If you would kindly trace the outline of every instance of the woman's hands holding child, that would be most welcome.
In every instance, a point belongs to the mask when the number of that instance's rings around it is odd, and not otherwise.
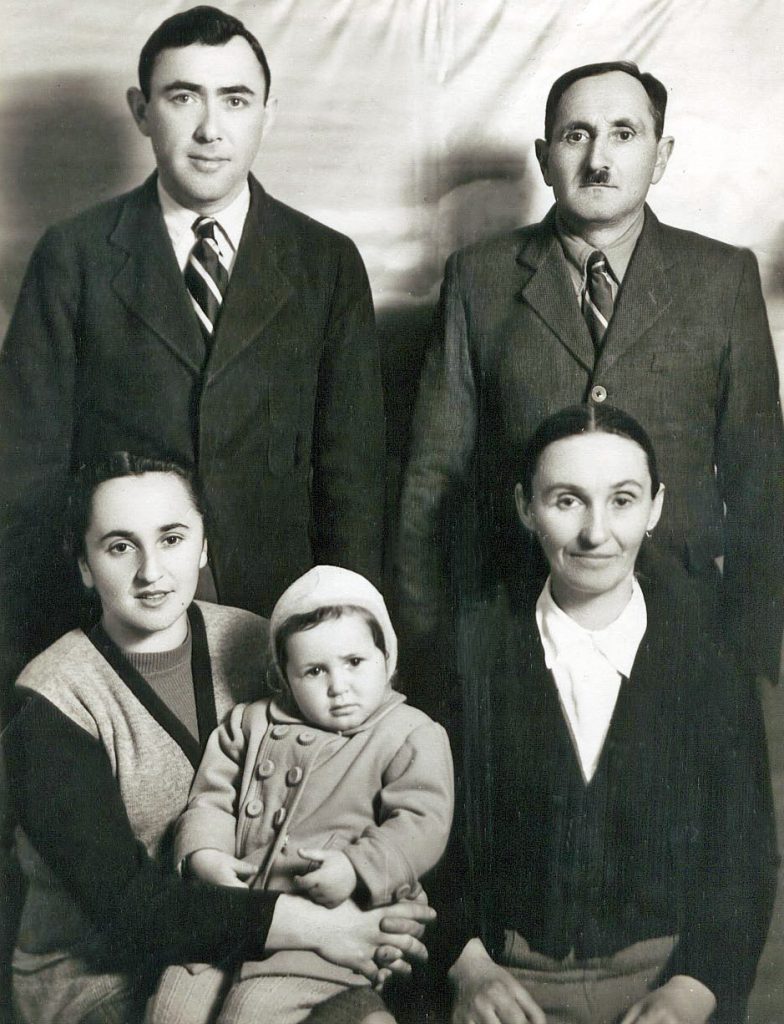
[[[239,887],[248,888],[248,879],[256,874],[257,868],[222,851],[215,849],[200,849],[189,855],[186,862],[187,871],[195,877],[203,881],[219,886]]]
[[[302,875],[295,876],[294,883],[298,891],[316,903],[328,908],[333,908],[352,896],[357,886],[357,875],[349,858],[343,852],[318,849],[301,849],[297,852],[303,859],[318,862],[321,866]]]

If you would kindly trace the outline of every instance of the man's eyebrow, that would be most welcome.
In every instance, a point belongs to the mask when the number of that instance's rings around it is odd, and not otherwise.
[[[221,87],[217,90],[218,95],[240,94],[249,95],[255,95],[255,91],[246,85],[238,84],[233,86]]]
[[[164,85],[163,92],[186,91],[193,92],[200,95],[204,95],[207,91],[205,86],[195,83],[182,80],[176,80]],[[248,86],[243,84],[237,84],[221,87],[216,90],[218,95],[233,95],[238,94],[251,95],[255,95],[255,91]]]
[[[163,86],[163,92],[181,91],[188,91],[202,94],[207,90],[201,85],[183,80],[175,80]]]
[[[561,128],[561,132],[568,132],[577,129],[583,129],[590,132],[594,130],[594,125],[591,124],[585,121],[573,120],[564,124]]]

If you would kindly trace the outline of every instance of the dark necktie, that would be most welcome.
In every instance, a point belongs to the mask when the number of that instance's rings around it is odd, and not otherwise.
[[[215,237],[216,222],[213,218],[199,217],[194,223],[192,228],[198,239],[190,252],[184,273],[185,282],[192,299],[205,339],[211,342],[228,282],[228,272],[219,259],[217,243]]]
[[[592,337],[596,354],[600,353],[607,328],[613,313],[613,296],[611,279],[605,254],[595,249],[587,260],[587,276],[582,305],[584,315]]]

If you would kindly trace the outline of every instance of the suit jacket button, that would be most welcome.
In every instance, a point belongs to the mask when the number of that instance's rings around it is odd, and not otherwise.
[[[263,805],[262,801],[258,799],[255,799],[248,802],[245,809],[247,817],[256,817],[263,811]]]
[[[289,731],[289,726],[284,724],[280,724],[274,726],[271,731],[271,736],[275,739],[279,739],[285,737]]]
[[[303,769],[299,766],[294,766],[287,771],[286,780],[289,786],[295,786],[299,784],[303,777]]]
[[[275,763],[270,759],[266,759],[260,763],[257,768],[257,776],[262,779],[268,778],[275,772]]]
[[[599,404],[604,402],[607,398],[607,391],[605,387],[601,385],[596,385],[592,387],[590,394],[591,398],[594,402]]]
[[[316,734],[310,730],[305,730],[298,735],[297,740],[301,745],[306,746],[311,745],[316,739]]]

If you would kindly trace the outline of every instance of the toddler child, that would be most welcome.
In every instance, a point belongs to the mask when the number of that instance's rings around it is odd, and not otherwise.
[[[180,869],[213,884],[244,885],[302,894],[329,908],[351,898],[364,906],[384,905],[417,893],[418,881],[443,855],[451,824],[454,799],[452,761],[446,732],[392,689],[398,646],[383,597],[363,576],[334,566],[317,566],[293,583],[274,606],[270,622],[270,645],[281,693],[273,699],[238,705],[210,737],[175,836],[175,856]],[[356,1003],[374,1011],[365,1020],[392,1021],[379,998],[375,1004],[366,978],[306,950],[286,950],[228,971],[203,964],[167,968],[148,1010],[147,1024],[257,1024],[261,1021],[289,1024],[304,1020],[312,1008],[352,987],[367,986],[367,998]]]

